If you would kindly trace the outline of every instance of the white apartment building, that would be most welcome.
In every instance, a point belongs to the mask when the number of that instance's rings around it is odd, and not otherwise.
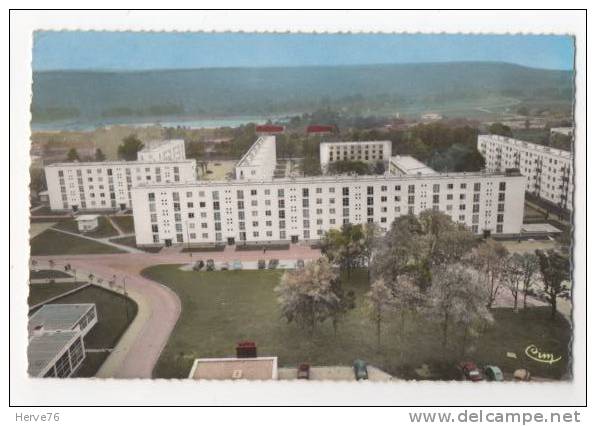
[[[126,209],[131,207],[131,190],[133,186],[143,183],[172,183],[196,180],[196,162],[192,160],[179,160],[170,162],[118,161],[90,162],[56,163],[45,167],[45,172],[51,210],[69,210],[76,211]]]
[[[237,180],[253,180],[272,179],[276,165],[276,140],[275,136],[260,136],[240,160],[235,167],[235,175]]]
[[[184,140],[180,139],[175,140],[157,141],[152,141],[145,143],[143,148],[137,153],[137,160],[140,161],[156,162],[161,161],[174,161],[186,159],[185,152],[185,145]]]
[[[485,157],[487,171],[504,171],[509,168],[517,168],[526,178],[526,191],[562,208],[569,210],[573,209],[573,159],[570,152],[497,135],[478,135],[478,150]]]
[[[388,168],[389,174],[402,175],[423,175],[436,174],[436,171],[431,168],[427,166],[423,163],[411,156],[403,156],[397,155],[390,158]]]
[[[126,209],[131,207],[131,190],[134,185],[145,183],[172,183],[196,180],[196,160],[185,160],[184,142],[178,140],[164,141],[161,145],[155,143],[146,151],[139,151],[138,156],[147,160],[58,163],[52,164],[45,167],[45,173],[50,209],[60,211],[70,210],[75,211]],[[182,158],[168,160],[149,160],[151,158],[167,157],[174,156]]]
[[[525,178],[516,172],[503,173],[455,173],[451,174],[362,176],[328,176],[272,179],[257,181],[232,180],[228,181],[201,181],[173,184],[142,183],[132,189],[135,232],[138,246],[185,244],[193,245],[280,241],[287,242],[319,240],[327,230],[341,227],[345,223],[362,224],[374,221],[387,230],[395,218],[408,213],[417,214],[428,209],[443,211],[455,221],[467,225],[475,234],[519,234],[522,225]]]
[[[352,161],[360,161],[370,163],[375,163],[378,161],[388,162],[391,156],[392,146],[391,141],[354,141],[332,142],[321,142],[319,147],[321,170],[326,171],[329,164],[334,162],[347,160]]]

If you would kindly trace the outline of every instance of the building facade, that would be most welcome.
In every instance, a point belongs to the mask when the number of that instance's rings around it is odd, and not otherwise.
[[[235,175],[237,180],[253,180],[272,179],[276,165],[276,141],[275,136],[270,135],[266,136],[260,136],[235,166]]]
[[[289,242],[320,240],[326,230],[340,228],[344,223],[361,224],[375,221],[386,231],[395,218],[408,213],[416,214],[429,209],[445,212],[455,221],[467,225],[475,234],[518,234],[522,226],[525,178],[518,173],[505,173],[464,173],[400,176],[387,174],[383,176],[324,176],[292,179],[287,178],[248,182],[239,180],[223,181],[202,181],[174,184],[140,184],[132,189],[132,200],[137,244],[143,246],[186,243],[190,245],[252,243],[276,241]]]
[[[478,135],[478,150],[485,157],[487,171],[504,171],[509,168],[517,168],[526,178],[526,191],[561,208],[569,210],[573,209],[573,159],[570,152],[497,135]]]
[[[126,209],[131,207],[131,190],[134,185],[145,183],[172,183],[196,180],[196,162],[192,160],[178,160],[169,162],[121,161],[58,163],[44,167],[51,209],[59,211],[111,210],[118,209]]]
[[[326,171],[329,164],[338,161],[360,161],[368,163],[375,163],[379,161],[388,162],[391,156],[392,146],[391,141],[361,141],[327,142],[321,142],[319,147],[321,170]]]

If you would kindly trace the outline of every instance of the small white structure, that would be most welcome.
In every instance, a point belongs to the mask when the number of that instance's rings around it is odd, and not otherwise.
[[[84,215],[81,215],[75,218],[78,226],[78,230],[81,232],[88,232],[94,230],[98,228],[99,222],[98,224],[99,215],[88,214]]]
[[[572,136],[574,132],[574,128],[572,127],[557,127],[555,128],[551,128],[550,131],[551,136],[555,134],[559,134],[567,136]]]
[[[435,121],[442,120],[443,118],[442,114],[431,112],[427,113],[425,113],[421,115],[421,120],[429,122],[430,121]]]
[[[389,161],[389,167],[388,169],[390,174],[399,175],[401,176],[406,175],[427,175],[436,174],[436,171],[431,168],[427,166],[423,163],[411,156],[403,156],[397,155],[392,157]]]

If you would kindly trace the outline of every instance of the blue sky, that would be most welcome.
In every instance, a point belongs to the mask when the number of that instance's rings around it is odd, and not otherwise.
[[[60,32],[37,31],[34,35],[33,70],[134,70],[223,67],[303,66],[310,65],[339,65],[465,61],[485,61],[508,62],[531,67],[573,70],[574,50],[573,38],[568,36],[490,35],[411,35],[395,34],[345,35],[208,33]]]

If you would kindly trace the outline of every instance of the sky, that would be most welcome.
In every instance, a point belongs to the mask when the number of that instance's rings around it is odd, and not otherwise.
[[[537,68],[572,70],[574,61],[574,42],[571,36],[541,35],[452,35],[394,34],[276,34],[230,33],[96,32],[61,32],[37,31],[34,35],[33,70],[136,70],[241,67],[349,65],[468,61],[506,62]]]

